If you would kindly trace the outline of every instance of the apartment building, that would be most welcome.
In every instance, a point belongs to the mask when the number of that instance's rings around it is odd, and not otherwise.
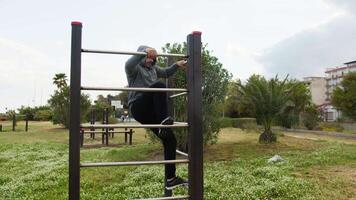
[[[324,77],[304,77],[303,80],[308,86],[311,93],[312,101],[312,102],[318,106],[320,106],[324,104],[325,103],[326,95],[326,78]]]
[[[333,91],[341,82],[343,78],[347,73],[352,72],[356,72],[356,61],[351,61],[349,62],[343,64],[345,65],[341,66],[332,68],[328,68],[325,72],[326,76],[326,95],[325,102],[323,110],[324,110],[324,116],[326,121],[335,121],[338,117],[342,116],[341,115],[340,111],[337,111],[331,104],[331,95]]]
[[[350,61],[341,66],[329,68],[325,71],[325,77],[305,77],[304,82],[308,84],[312,97],[312,102],[322,109],[324,114],[324,121],[334,121],[341,116],[341,112],[335,109],[331,104],[331,95],[333,91],[341,82],[343,78],[347,73],[352,72],[356,72],[356,61]]]

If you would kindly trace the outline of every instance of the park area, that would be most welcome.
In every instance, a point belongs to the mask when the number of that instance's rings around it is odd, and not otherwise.
[[[259,131],[246,131],[236,128],[222,128],[217,144],[204,146],[204,199],[218,200],[259,199],[356,199],[356,139],[325,137],[315,135],[311,138],[298,136],[292,132],[277,131],[278,142],[267,144],[258,143]],[[3,130],[0,134],[0,199],[68,199],[68,130],[55,125],[50,122],[29,122],[29,132],[24,132],[24,121],[17,124],[16,132],[11,131],[11,123],[4,124]],[[164,166],[139,166],[137,167],[113,167],[87,168],[81,170],[81,199],[136,199],[163,196]],[[101,147],[85,147],[81,149],[81,162],[157,160],[163,160],[162,147],[159,143],[152,143],[144,129],[136,129],[133,138],[133,145],[124,145],[124,135],[117,134],[114,138],[110,138],[110,145]],[[178,174],[187,179],[187,165],[178,165]],[[89,137],[84,140],[84,145],[101,144],[101,137],[97,137],[95,143]],[[280,155],[285,161],[273,163],[266,162],[275,155]],[[174,190],[174,195],[182,195],[187,194],[187,189],[182,187]]]

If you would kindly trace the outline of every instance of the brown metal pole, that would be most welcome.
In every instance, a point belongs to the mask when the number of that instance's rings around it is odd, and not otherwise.
[[[109,124],[109,110],[107,107],[105,110],[105,120],[106,124]],[[109,128],[106,128],[105,131],[105,139],[106,139],[105,143],[108,147],[109,133]]]
[[[130,129],[129,143],[129,145],[132,145],[132,137],[133,131],[134,130]]]
[[[70,126],[69,133],[70,131],[69,142],[69,200],[80,200],[80,133],[80,112],[81,80],[81,52],[82,30],[82,22],[72,22],[71,54],[71,63],[70,86]]]
[[[127,128],[125,128],[125,144],[127,144],[127,137],[128,133],[127,132]]]
[[[83,147],[84,141],[84,131],[85,130],[81,129],[80,134],[80,142],[81,140],[80,144],[82,148]]]
[[[95,109],[92,109],[91,112],[91,117],[90,124],[93,124],[91,125],[95,124]],[[95,133],[93,133],[89,136],[93,139],[95,139]],[[92,131],[95,131],[95,129],[93,128],[89,129]]]
[[[28,119],[26,115],[25,124],[25,130],[27,133],[28,129]]]
[[[168,115],[173,117],[174,110],[173,112],[174,106],[173,108],[173,103],[172,99],[168,98],[170,96],[174,93],[172,92],[167,92],[168,110]],[[164,183],[164,192],[165,197],[171,197],[172,195],[172,190],[168,190],[166,189],[167,179],[166,173],[165,174]],[[166,79],[166,84],[167,88],[174,88],[174,83],[172,77]],[[173,62],[174,62],[172,57],[168,57],[167,60],[167,65],[169,66],[173,64]],[[165,173],[167,171],[168,167],[169,166],[165,165]]]
[[[105,119],[105,108],[102,113],[102,124],[106,124]],[[102,144],[104,144],[104,134],[105,128],[102,128],[103,133],[102,134]]]
[[[189,195],[191,200],[203,200],[203,145],[202,122],[202,80],[201,57],[201,32],[194,32],[187,36],[187,48],[189,57],[188,61],[187,74],[188,98],[188,145],[189,165],[188,169],[189,179]]]
[[[15,131],[16,121],[16,116],[14,112],[12,120],[12,131]]]

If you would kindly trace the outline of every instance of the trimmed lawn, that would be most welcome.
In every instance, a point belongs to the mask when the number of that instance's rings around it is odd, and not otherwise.
[[[356,145],[337,140],[320,138],[312,140],[291,137],[286,134],[280,136],[276,144],[258,144],[258,134],[253,132],[248,133],[235,128],[226,128],[221,130],[218,144],[205,147],[204,152],[205,163],[204,168],[204,191],[205,199],[217,200],[238,199],[353,199],[356,195]],[[68,131],[48,122],[30,122],[29,132],[17,131],[0,132],[0,199],[67,199],[68,179]],[[113,167],[81,169],[81,199],[131,199],[163,196],[163,184],[164,170],[163,166],[140,166],[138,167]],[[86,147],[81,149],[81,162],[120,161],[162,159],[162,148],[160,144],[150,143],[143,129],[135,129],[132,146],[124,145],[123,134],[117,134],[114,139],[110,138],[110,146],[98,148]],[[267,160],[275,154],[281,155],[286,161],[268,165]],[[178,165],[177,174],[187,178],[187,165]],[[97,134],[96,141],[85,138],[85,144],[100,146],[101,136]],[[175,195],[186,194],[188,189],[181,188],[174,190]]]

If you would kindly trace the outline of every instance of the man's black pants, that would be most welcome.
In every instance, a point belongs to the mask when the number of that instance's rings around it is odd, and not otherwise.
[[[142,124],[160,124],[164,119],[168,117],[168,113],[167,92],[145,92],[138,99],[134,101],[130,107],[131,113],[135,119]],[[159,135],[159,128],[152,128],[153,133],[160,138],[163,144],[164,148],[164,160],[176,160],[176,150],[177,142],[173,131],[169,128],[164,129]],[[175,173],[176,169],[175,164],[166,164],[167,167],[166,176],[169,179],[175,177]],[[156,88],[166,88],[165,84],[158,82],[149,87]]]

